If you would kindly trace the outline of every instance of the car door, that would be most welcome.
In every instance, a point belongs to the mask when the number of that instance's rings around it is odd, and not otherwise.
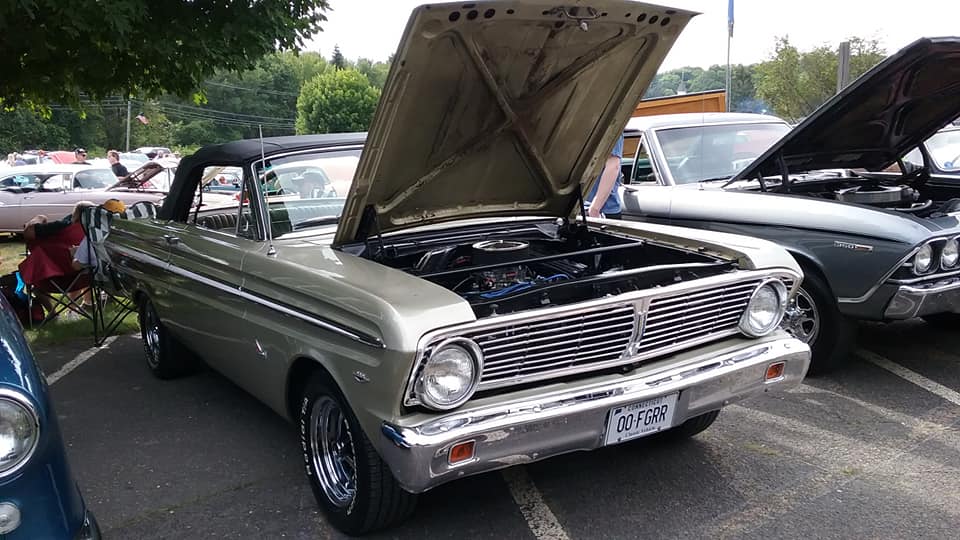
[[[236,205],[211,209],[203,205],[203,214],[191,210],[186,222],[169,222],[164,231],[163,238],[169,253],[169,271],[175,283],[169,290],[165,322],[179,339],[214,368],[229,375],[230,360],[237,354],[249,353],[249,348],[241,346],[249,341],[249,330],[243,323],[246,307],[240,292],[243,281],[242,267],[245,254],[259,248],[261,235],[252,217],[249,197],[240,197]]]
[[[665,186],[656,171],[656,167],[646,149],[643,136],[639,134],[626,134],[624,142],[625,153],[624,160],[632,160],[629,164],[629,171],[624,177],[624,185],[621,189],[621,198],[624,207],[623,216],[627,219],[661,222],[665,223],[669,220],[670,208],[670,202],[675,186]]]

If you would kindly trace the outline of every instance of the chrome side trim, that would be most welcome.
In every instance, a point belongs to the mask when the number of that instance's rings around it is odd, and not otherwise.
[[[4,472],[0,473],[0,479],[9,477],[13,475],[29,463],[39,444],[41,437],[41,430],[39,414],[32,400],[24,393],[18,390],[12,388],[0,387],[0,399],[4,399],[13,402],[27,410],[33,419],[36,436],[32,446],[27,452],[25,457],[14,467]]]
[[[378,338],[343,326],[319,317],[305,313],[293,307],[277,302],[208,277],[162,262],[161,266],[166,266],[166,270],[185,278],[193,280],[221,291],[253,302],[273,310],[293,317],[366,345],[377,348],[385,348],[385,344]],[[118,249],[117,251],[131,258],[150,264],[155,264],[160,260],[149,255],[127,248],[126,250]]]
[[[919,278],[906,280],[891,280],[893,274],[911,260],[920,248],[927,243],[940,240],[945,240],[955,236],[951,235],[939,236],[927,239],[913,248],[901,259],[876,283],[864,294],[858,297],[838,297],[837,302],[843,304],[855,304],[865,302],[883,285],[887,283],[897,284],[906,283],[916,283],[922,281],[933,280],[944,277],[948,277],[956,274],[960,274],[960,270],[943,273],[936,273],[926,274]]]

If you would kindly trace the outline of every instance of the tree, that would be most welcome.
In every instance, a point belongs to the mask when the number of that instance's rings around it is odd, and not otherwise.
[[[390,62],[375,62],[365,58],[359,58],[354,67],[360,72],[365,75],[373,86],[382,89],[385,83],[390,67]]]
[[[29,2],[0,2],[0,27],[8,29],[0,35],[0,98],[6,107],[27,102],[42,105],[49,103],[78,103],[82,92],[97,100],[118,92],[149,97],[165,92],[187,96],[218,68],[238,71],[252,68],[258,59],[273,51],[300,48],[306,38],[321,30],[329,0],[306,0],[245,2],[241,8],[233,0],[169,0],[161,2],[146,0],[72,0],[68,5],[59,0],[33,0]]]
[[[338,46],[339,45],[335,45],[332,57],[330,63],[338,70],[342,70],[346,68],[346,61]]]
[[[771,105],[777,114],[789,120],[795,121],[805,117],[831,97],[836,91],[838,56],[835,46],[823,45],[803,53],[790,43],[788,37],[781,37],[777,40],[772,58],[758,65],[755,83],[757,96]],[[876,40],[866,40],[859,38],[851,38],[851,56],[850,69],[852,78],[860,76],[886,56]]]
[[[362,131],[368,128],[380,96],[380,90],[372,85],[364,75],[353,69],[327,71],[304,84],[297,102],[297,116],[296,127],[298,133],[324,133]]]

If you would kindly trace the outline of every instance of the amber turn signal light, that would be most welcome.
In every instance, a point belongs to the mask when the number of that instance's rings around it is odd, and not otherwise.
[[[451,447],[448,460],[451,465],[470,460],[474,457],[475,441],[471,440],[466,442],[459,443]]]
[[[765,376],[766,381],[777,379],[783,376],[785,368],[785,362],[777,362],[768,366]]]

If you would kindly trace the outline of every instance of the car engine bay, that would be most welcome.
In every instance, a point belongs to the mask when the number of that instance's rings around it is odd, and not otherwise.
[[[792,177],[790,182],[784,187],[778,179],[766,179],[761,189],[774,192],[798,194],[848,203],[861,204],[910,214],[920,217],[937,217],[960,210],[960,199],[953,199],[943,202],[938,202],[925,196],[923,187],[925,178],[920,170],[903,175],[892,173],[875,173],[843,170],[841,171],[823,171]]]
[[[401,237],[364,256],[441,285],[468,300],[478,318],[542,307],[572,303],[700,278],[735,270],[734,262],[701,252],[632,238],[564,222],[528,224]]]

